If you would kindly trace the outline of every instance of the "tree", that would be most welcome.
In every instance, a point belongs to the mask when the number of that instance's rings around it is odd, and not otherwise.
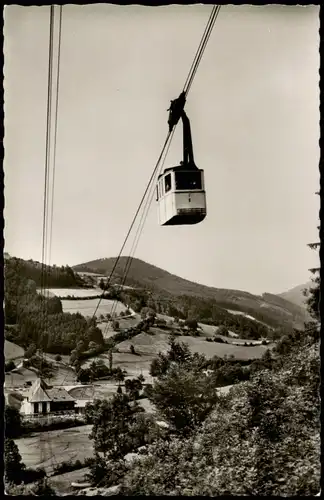
[[[143,390],[142,389],[142,384],[140,380],[138,379],[127,379],[125,383],[125,387],[126,393],[128,393],[129,394],[131,399],[135,400],[138,399],[139,395],[139,391]]]
[[[5,440],[4,454],[5,470],[5,477],[8,482],[12,482],[19,485],[22,481],[22,475],[24,468],[25,470],[25,465],[21,461],[22,459],[17,446],[13,440],[7,437]]]
[[[16,366],[13,360],[8,361],[10,362],[5,363],[5,372],[9,372],[16,368]]]
[[[77,350],[76,349],[71,352],[69,360],[69,364],[73,365],[74,363],[78,362],[79,358],[79,354]]]
[[[312,318],[317,321],[320,321],[320,306],[319,308],[320,300],[320,276],[316,276],[316,277],[312,279],[314,286],[312,286],[307,290],[305,290],[304,294],[306,297],[306,302],[308,311]]]
[[[56,493],[54,489],[49,485],[46,477],[37,482],[33,489],[33,493],[37,496],[56,496]]]
[[[119,384],[123,382],[125,378],[125,375],[122,370],[117,370],[119,371],[115,374],[115,378],[116,380]]]
[[[92,431],[89,437],[94,441],[94,448],[96,452],[102,452],[105,458],[115,460],[122,459],[132,448],[132,441],[129,432],[130,427],[134,420],[134,411],[130,405],[128,395],[115,393],[111,400],[97,400],[92,404],[86,406],[86,423],[93,424]]]
[[[188,318],[185,322],[185,324],[189,329],[193,330],[197,330],[198,326],[198,324],[197,319],[193,318],[189,319]]]
[[[112,349],[110,349],[108,353],[109,366],[109,370],[112,371],[113,365],[113,356]]]
[[[229,332],[228,328],[224,325],[220,325],[216,331],[218,335],[227,336],[227,337],[229,336]]]
[[[171,367],[169,371],[162,377],[154,382],[150,399],[154,405],[158,408],[160,414],[180,433],[188,433],[197,427],[208,415],[215,406],[218,400],[218,395],[216,386],[212,383],[212,379],[202,372],[190,371],[185,366],[179,365]]]
[[[31,344],[25,352],[25,358],[29,359],[30,358],[35,355],[37,351],[37,347],[35,343]]]
[[[153,378],[154,377],[160,376],[167,372],[168,369],[170,365],[170,362],[168,358],[164,355],[160,353],[159,353],[157,357],[152,360],[150,367],[150,374]]]
[[[15,438],[19,436],[21,432],[21,415],[18,409],[15,408],[8,405],[5,405],[5,436],[8,438]]]
[[[117,331],[118,331],[120,326],[119,321],[115,320],[112,325],[114,330]]]
[[[93,375],[90,369],[83,369],[81,368],[77,373],[77,380],[82,383],[86,384],[90,382],[92,380],[93,376]]]
[[[95,342],[91,341],[89,343],[88,349],[90,350],[94,350],[98,348],[98,346]]]
[[[174,335],[170,335],[169,340],[169,345],[168,358],[170,362],[183,363],[190,361],[192,356],[189,348],[187,344],[183,342],[177,342]]]

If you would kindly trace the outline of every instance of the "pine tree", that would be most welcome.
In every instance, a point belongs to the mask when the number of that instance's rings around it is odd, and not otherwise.
[[[8,482],[12,482],[19,485],[22,481],[22,473],[25,468],[25,464],[21,462],[22,458],[19,452],[18,446],[15,443],[12,438],[6,438],[5,441],[4,453],[5,471],[5,478]]]

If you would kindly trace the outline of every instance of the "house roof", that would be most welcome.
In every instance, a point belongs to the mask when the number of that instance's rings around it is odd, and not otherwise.
[[[29,395],[29,401],[33,403],[36,402],[50,402],[51,400],[47,393],[48,388],[47,384],[41,379],[39,378],[35,380],[35,381],[32,385],[29,392],[28,397]]]
[[[40,402],[49,402],[70,401],[74,401],[74,399],[64,388],[60,387],[56,387],[50,388],[42,379],[38,378],[34,383],[31,388],[28,395],[29,397],[29,402],[33,403]]]
[[[48,390],[47,393],[53,402],[66,401],[75,401],[75,399],[63,388],[58,387],[54,387],[54,388]]]

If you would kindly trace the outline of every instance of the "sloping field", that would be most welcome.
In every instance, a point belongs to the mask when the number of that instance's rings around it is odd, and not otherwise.
[[[26,382],[32,382],[37,379],[37,374],[33,371],[26,368],[19,368],[19,369],[9,373],[5,374],[5,387],[7,388],[12,387],[10,388],[16,387],[18,388],[23,387]]]
[[[216,355],[220,357],[234,355],[235,358],[244,360],[249,359],[256,359],[261,357],[267,349],[272,347],[272,345],[265,346],[261,345],[255,346],[240,346],[229,344],[224,344],[212,342],[207,342],[204,337],[177,336],[176,338],[180,341],[187,343],[192,352],[196,352],[204,354],[208,359]],[[139,354],[154,357],[160,352],[165,352],[168,348],[168,340],[169,334],[161,331],[157,328],[153,328],[154,334],[142,333],[129,340],[124,341],[117,345],[120,353],[128,353],[130,350],[130,344],[134,345],[135,351]],[[244,342],[244,339],[239,339]]]
[[[75,372],[69,367],[61,364],[61,365],[56,368],[53,373],[53,377],[45,381],[47,382],[51,385],[57,386],[66,385],[73,385],[77,383],[76,376]]]
[[[105,321],[103,322],[98,322],[97,324],[98,328],[100,328],[103,334],[104,340],[113,336],[117,333],[112,327],[112,323],[110,322]],[[139,321],[138,315],[134,315],[136,316],[132,316],[125,318],[127,319],[117,318],[118,323],[119,321],[119,326],[121,330],[128,328],[135,327]]]
[[[99,299],[79,300],[69,300],[63,299],[61,300],[64,313],[65,312],[74,313],[78,312],[84,316],[91,316],[93,315],[99,301]],[[111,314],[113,306],[116,303],[112,300],[102,299],[96,313],[96,316]],[[121,302],[117,302],[115,310],[118,316],[121,311],[125,311],[126,307]]]
[[[130,345],[134,346],[136,353],[143,355],[156,355],[160,352],[166,352],[168,349],[168,342],[169,334],[162,331],[157,328],[151,328],[152,333],[147,333],[143,332],[137,335],[130,340],[126,340],[122,342],[117,345],[119,352],[128,353],[130,352]]]
[[[61,463],[70,459],[75,460],[84,460],[85,458],[93,456],[93,443],[88,437],[91,431],[92,425],[86,425],[67,429],[63,429],[45,432],[34,433],[31,437],[22,438],[15,440],[22,458],[27,467],[44,467],[46,472],[52,472],[55,464]]]
[[[142,374],[148,382],[151,382],[151,378],[149,374],[150,365],[156,354],[136,355],[130,353],[130,352],[125,351],[123,352],[113,353],[113,367],[119,367],[127,371],[127,378],[131,378],[136,377]],[[109,367],[109,360],[107,354],[102,354],[97,357],[94,357],[90,359],[85,361],[82,365],[83,367],[87,367],[94,361],[100,359],[104,361],[105,365]],[[113,384],[107,380],[107,385],[110,385],[113,392],[117,389],[117,385],[113,388]],[[106,381],[100,381],[100,384],[106,384]]]
[[[10,360],[20,359],[24,358],[24,349],[17,345],[5,339],[4,344],[4,354],[5,360],[6,362]]]
[[[182,336],[178,339],[188,344],[192,352],[197,352],[205,355],[207,359],[212,357],[216,355],[223,358],[226,354],[228,356],[233,355],[237,359],[245,360],[252,359],[256,359],[261,358],[265,351],[273,346],[273,343],[266,346],[260,345],[251,347],[242,345],[243,346],[239,346],[231,344],[225,344],[213,342],[206,342],[206,340],[195,337],[182,337]]]

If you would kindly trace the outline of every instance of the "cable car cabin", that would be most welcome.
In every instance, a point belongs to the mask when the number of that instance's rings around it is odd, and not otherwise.
[[[206,216],[206,199],[204,185],[204,172],[200,169],[185,169],[181,166],[166,169],[158,179],[157,188],[158,213],[160,225],[190,225],[200,223]]]
[[[181,117],[183,125],[183,160],[179,166],[165,169],[163,173],[159,176],[157,184],[157,193],[159,224],[164,226],[169,225],[190,225],[200,223],[206,216],[206,199],[204,181],[204,172],[195,165],[193,151],[190,122],[183,108],[185,103],[185,94],[181,93],[179,98],[171,102],[168,124],[170,133]]]

